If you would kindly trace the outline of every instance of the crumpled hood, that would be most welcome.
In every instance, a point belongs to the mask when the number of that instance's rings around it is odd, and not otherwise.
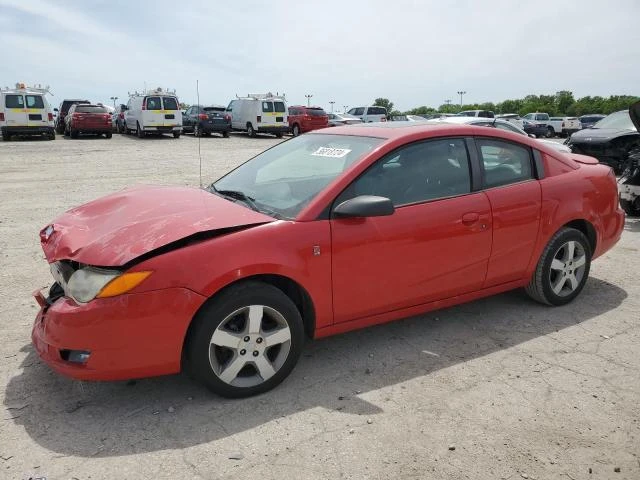
[[[49,263],[66,259],[96,266],[121,266],[144,254],[197,233],[273,222],[273,218],[200,189],[184,187],[141,186],[127,189],[98,199],[65,212],[40,232],[41,244]]]
[[[627,129],[614,129],[586,128],[588,129],[583,129],[576,132],[571,135],[570,140],[573,143],[577,142],[584,143],[590,143],[588,142],[598,143],[605,142],[622,135],[637,134],[635,131]]]

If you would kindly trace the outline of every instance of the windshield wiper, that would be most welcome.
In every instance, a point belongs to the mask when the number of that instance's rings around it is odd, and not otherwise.
[[[255,202],[255,199],[247,195],[243,192],[238,190],[218,190],[213,184],[209,187],[216,193],[224,197],[230,198],[236,200],[240,200],[246,204],[252,209],[259,212],[261,211]]]

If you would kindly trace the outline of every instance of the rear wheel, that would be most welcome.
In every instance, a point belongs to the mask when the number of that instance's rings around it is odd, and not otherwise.
[[[70,134],[71,138],[76,139],[79,137],[79,131],[75,129],[71,128],[70,129]]]
[[[555,135],[555,131],[553,127],[549,126],[547,129],[546,136],[548,138],[553,138]]]
[[[112,137],[112,133],[110,132],[106,133],[105,135],[107,139],[111,139]]]
[[[194,136],[196,137],[200,137],[202,136],[202,132],[200,127],[199,124],[196,124],[194,127]]]
[[[192,376],[200,381],[216,394],[234,398],[251,396],[272,389],[284,380],[293,369],[300,355],[304,339],[302,318],[295,304],[279,288],[260,282],[247,282],[229,288],[207,303],[196,315],[186,346],[188,368]]]
[[[255,137],[256,135],[255,131],[251,123],[247,124],[247,133],[249,137]]]
[[[275,134],[276,138],[280,138],[279,139],[283,137],[283,134],[280,132],[279,132]]]
[[[138,122],[136,125],[137,125],[136,134],[137,132],[137,137],[141,139],[145,137],[145,133]]]
[[[181,133],[179,132],[174,132],[173,135],[174,138],[178,139],[180,137]]]
[[[223,138],[229,138],[229,132],[227,131],[223,131],[222,134]]]
[[[573,228],[562,228],[551,239],[544,249],[532,278],[526,289],[529,296],[540,303],[557,306],[566,304],[573,300],[580,292],[586,283],[589,273],[592,253],[590,244],[583,233]]]
[[[295,124],[294,125],[292,129],[292,133],[294,137],[297,137],[300,133],[300,129],[299,125]]]

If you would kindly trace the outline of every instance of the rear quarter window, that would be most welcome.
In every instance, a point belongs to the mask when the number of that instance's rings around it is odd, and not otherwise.
[[[21,95],[6,95],[5,98],[5,107],[8,108],[24,108],[24,97]]]

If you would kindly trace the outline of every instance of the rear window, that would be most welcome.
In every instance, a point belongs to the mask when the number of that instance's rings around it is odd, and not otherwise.
[[[156,97],[147,97],[145,100],[146,110],[161,110],[162,106],[160,97],[154,96]]]
[[[43,109],[44,107],[44,101],[41,95],[26,95],[26,103],[28,108],[32,108]]]
[[[313,116],[326,116],[326,112],[323,109],[319,108],[315,109],[311,108],[307,108],[306,112],[307,112],[308,115]]]
[[[105,107],[101,106],[85,105],[77,105],[75,109],[76,114],[77,113],[94,113],[98,114],[102,113],[108,113],[108,111]]]
[[[163,98],[164,108],[166,110],[178,110],[178,103],[176,98],[172,97],[165,97]]]
[[[204,107],[203,110],[207,112],[212,111],[219,112],[223,112],[226,110],[225,107]]]
[[[264,101],[263,103],[262,101],[262,112],[267,112],[267,113],[275,111],[274,110],[273,102],[268,102]]]
[[[24,108],[24,97],[21,95],[6,95],[5,100],[5,104],[6,108]]]
[[[386,109],[383,107],[379,107],[375,106],[373,107],[369,107],[368,110],[367,114],[370,115],[386,115]]]
[[[280,102],[276,101],[275,103],[274,101],[274,106],[275,112],[282,113],[286,112],[285,105],[283,102]]]

